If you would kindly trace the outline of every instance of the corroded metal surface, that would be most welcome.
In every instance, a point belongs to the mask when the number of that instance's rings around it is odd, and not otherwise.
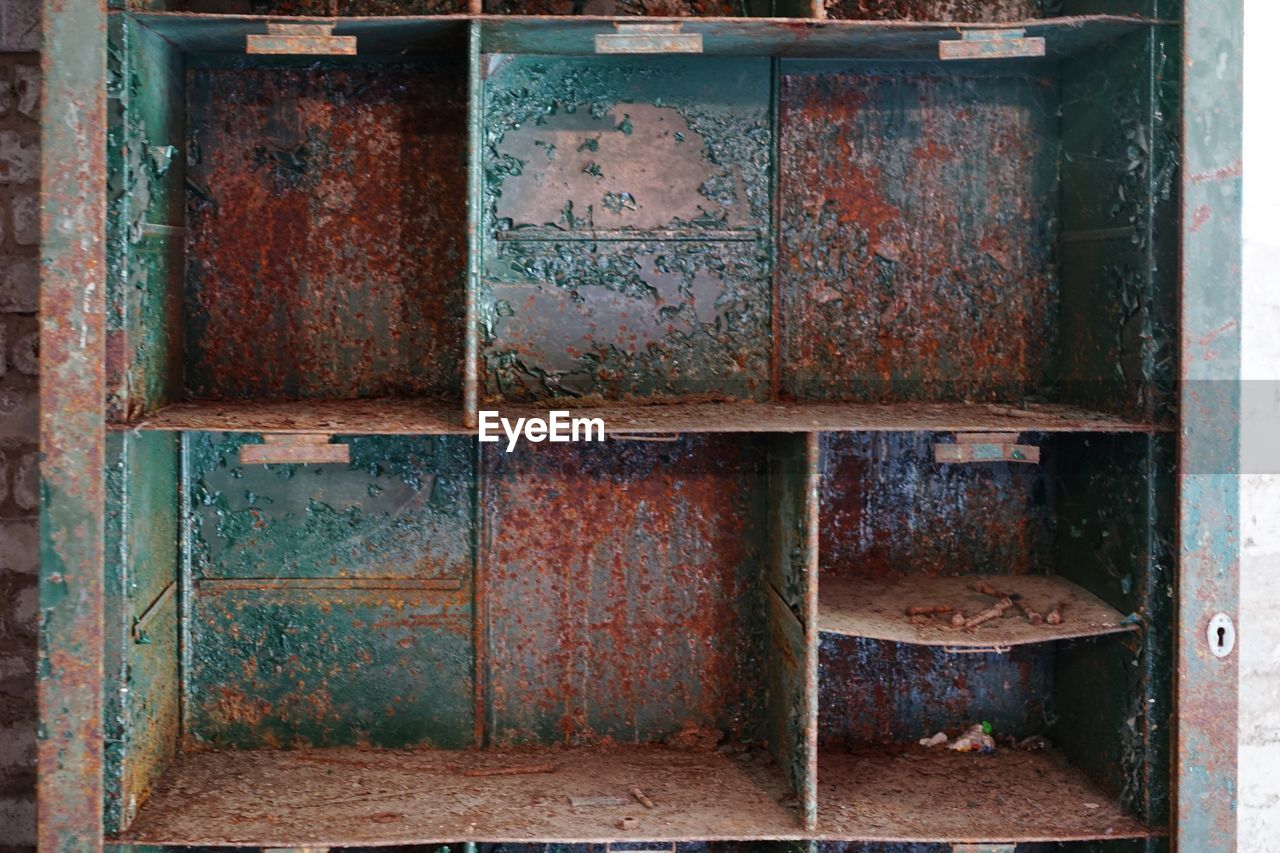
[[[954,24],[890,21],[797,20],[793,18],[727,19],[692,17],[673,19],[681,23],[682,32],[703,35],[703,55],[902,60],[908,59],[937,60],[939,40],[959,38],[963,32],[978,27],[994,29],[1024,29],[1028,37],[1045,39],[1046,53],[1052,57],[1067,57],[1150,28],[1149,20],[1119,15],[1090,14],[1038,20],[1015,24]],[[485,16],[478,21],[485,53],[517,53],[551,55],[593,55],[595,35],[613,32],[618,19],[580,16],[522,17]]]
[[[1176,619],[1177,726],[1174,772],[1180,781],[1174,810],[1179,850],[1230,849],[1236,841],[1236,715],[1239,654],[1218,658],[1209,651],[1205,630],[1214,613],[1238,614],[1238,579],[1240,396],[1240,238],[1243,2],[1183,1],[1186,12],[1182,64],[1186,92],[1182,126],[1181,269],[1180,407],[1178,557],[1180,564]]]
[[[863,20],[987,22],[1014,22],[1043,17],[1061,12],[1062,0],[822,0],[826,18],[836,19]]]
[[[1045,373],[1053,358],[1057,291],[1051,263],[1056,198],[1055,87],[1048,76],[941,75],[890,68],[875,72],[797,66],[782,77],[780,194],[781,368],[783,394],[794,398],[897,400],[1019,399],[1042,391]]]
[[[473,683],[471,592],[473,517],[474,444],[463,438],[370,437],[343,439],[351,446],[351,464],[243,466],[237,460],[243,437],[196,433],[186,438],[189,545],[193,577],[192,647],[187,683],[189,715],[186,738],[198,746],[374,745],[458,747],[472,744]]]
[[[1020,574],[1042,573],[1052,565],[1054,495],[1051,487],[1052,458],[1045,446],[1046,462],[1036,466],[1003,463],[971,466],[939,465],[931,459],[934,436],[926,433],[893,433],[878,435],[856,433],[826,435],[823,466],[820,564],[823,572],[843,577],[889,578],[913,575]]]
[[[467,13],[470,7],[467,0],[178,0],[175,4],[180,11],[203,13],[341,17],[358,16],[435,15]]]
[[[109,53],[110,123],[107,150],[109,216],[107,238],[107,411],[112,420],[134,418],[171,400],[181,384],[181,303],[185,196],[182,120],[184,96],[180,53],[160,35],[126,17],[116,16],[111,19],[111,49]]]
[[[1019,646],[1005,653],[955,653],[939,648],[822,633],[819,658],[819,736],[823,749],[848,746],[910,744],[941,730],[955,736],[971,724],[985,720],[991,722],[996,734],[1020,737],[1047,733],[1052,710],[1054,659],[1054,644]],[[820,757],[819,783],[824,776]]]
[[[1141,632],[1107,641],[1065,645],[1058,651],[1056,708],[1058,716],[1051,736],[1064,753],[1106,791],[1120,798],[1129,812],[1155,826],[1166,826],[1169,818],[1169,720],[1172,704],[1173,602],[1176,594],[1175,507],[1175,466],[1171,437],[1102,437],[1081,435],[1060,437],[1056,442],[1058,499],[1054,550],[1056,571],[1140,622]]]
[[[118,429],[179,431],[358,434],[398,434],[429,435],[467,432],[457,401],[372,398],[355,400],[264,401],[218,401],[194,403],[180,403],[165,407],[133,423],[112,425]]]
[[[765,482],[758,439],[747,437],[687,437],[673,443],[619,442],[606,445],[525,445],[512,455],[484,447],[485,560],[492,726],[489,737],[495,745],[540,743],[647,742],[668,739],[710,747],[759,739],[763,722],[759,681],[766,641],[759,567],[763,554],[762,500]]]
[[[39,659],[37,668],[40,720],[35,758],[38,774],[36,837],[42,850],[73,851],[100,849],[103,816],[104,494],[105,300],[106,164],[103,152],[107,129],[106,92],[106,19],[101,4],[49,2],[43,5],[40,167],[40,498]]]
[[[626,791],[638,773],[657,810],[635,803],[639,837],[800,837],[820,786],[827,837],[872,839],[1115,838],[1155,832],[1168,823],[1172,766],[1181,846],[1208,849],[1231,844],[1233,663],[1207,654],[1204,619],[1235,604],[1233,561],[1238,177],[1234,100],[1220,91],[1235,72],[1236,3],[1217,19],[1192,4],[1188,82],[1203,92],[1183,127],[1190,168],[1178,179],[1179,29],[1114,19],[1060,19],[1025,26],[1061,64],[906,65],[987,21],[1094,11],[1176,16],[1162,1],[846,0],[833,22],[699,20],[721,7],[624,0],[609,12],[678,15],[715,58],[639,62],[484,56],[492,52],[585,54],[613,25],[592,2],[536,5],[568,18],[341,19],[334,27],[387,54],[471,48],[471,66],[404,59],[267,63],[236,56],[263,18],[151,16],[155,31],[115,18],[108,230],[78,193],[101,185],[98,107],[87,110],[66,73],[101,81],[98,49],[61,56],[90,16],[62,15],[52,27],[50,93],[73,95],[46,114],[46,164],[45,407],[43,626],[42,838],[52,850],[96,846],[101,771],[112,829],[154,788],[180,734],[188,747],[592,745],[583,751],[465,753],[269,750],[193,755],[160,787],[156,821],[177,841],[287,828],[267,843],[388,842],[493,837],[619,838],[616,817],[568,801]],[[873,578],[1059,571],[1141,625],[1121,636],[975,656],[827,635],[819,653],[813,578],[818,551],[826,577]],[[528,399],[559,396],[628,433],[776,431],[811,435],[679,437],[669,442],[478,452],[460,433],[482,394],[515,402],[503,414],[542,414]],[[171,435],[116,432],[104,531],[100,459],[103,399],[113,419],[154,429],[406,434],[354,440],[350,466],[236,465],[240,437],[189,436],[181,504]],[[1018,431],[1045,450],[1044,466],[935,466],[928,431]],[[1048,731],[1059,753],[956,756],[892,746],[978,717],[1016,734]],[[464,11],[453,3],[245,1],[244,10],[342,15]],[[185,512],[190,570],[175,589],[174,508]],[[108,582],[106,680],[95,669],[101,638],[98,576]],[[100,325],[100,233],[109,241],[105,360]],[[525,760],[557,765],[545,772],[471,776]],[[149,413],[187,392],[223,403]],[[822,735],[856,753],[817,756],[819,675]],[[864,63],[768,62],[780,55],[861,57]],[[465,397],[465,402],[371,402],[370,395]],[[173,696],[180,662],[188,675],[183,731]],[[988,405],[1032,398],[1085,407]],[[104,532],[113,564],[95,573]],[[1180,708],[1172,707],[1175,627]],[[820,429],[881,431],[820,439]],[[610,740],[644,744],[620,759]],[[1159,428],[1182,406],[1179,434]],[[1173,277],[1183,242],[1182,294]]]
[[[701,395],[759,398],[768,394],[770,223],[769,182],[768,64],[765,60],[607,59],[590,61],[491,56],[486,78],[485,149],[487,221],[480,313],[486,394],[514,400],[552,396]],[[614,229],[628,239],[606,242],[523,238],[526,228],[568,231]],[[704,235],[706,230],[742,232],[745,240],[726,241]],[[652,233],[672,229],[683,235],[675,240]]]
[[[769,506],[765,572],[766,612],[770,637],[764,670],[767,742],[796,795],[807,828],[812,828],[816,819],[817,733],[817,637],[818,489],[819,438],[815,435],[788,434],[770,438],[767,466]]]
[[[187,392],[198,399],[456,395],[461,391],[465,197],[465,66],[449,64],[360,66],[313,63],[306,70],[236,66],[197,68],[188,72],[188,185],[187,288],[185,300]]]
[[[448,840],[602,842],[632,835],[652,840],[700,838],[794,838],[801,834],[794,814],[777,802],[785,795],[780,775],[757,753],[727,755],[716,752],[648,746],[592,748],[464,751],[284,750],[224,751],[188,755],[169,777],[164,793],[151,804],[125,838],[139,842],[203,844],[245,843],[266,846],[428,843]],[[628,798],[632,787],[640,787],[656,806],[651,810]],[[623,800],[626,804],[573,806],[570,798]],[[625,815],[638,818],[635,832],[620,833],[616,822]]]
[[[746,0],[484,0],[483,11],[489,14],[534,15],[644,16],[667,17],[739,17],[751,15],[752,4]]]
[[[179,458],[177,437],[164,434],[113,434],[108,437],[106,520],[106,610],[109,629],[105,665],[108,682],[120,685],[120,689],[104,691],[107,789],[105,827],[111,833],[126,827],[175,756],[180,738],[179,613],[175,593],[179,569]]]
[[[503,403],[497,408],[506,418],[546,417],[550,408],[565,409],[575,417],[604,418],[607,430],[637,433],[700,432],[874,432],[928,430],[948,432],[1008,430],[1042,432],[1152,432],[1168,428],[1078,408],[1046,404],[1018,408],[959,403],[949,404],[770,403],[745,401],[685,402],[674,400],[599,402],[564,399],[551,404]],[[112,427],[147,430],[241,431],[361,434],[434,434],[475,432],[464,425],[455,401],[373,399],[308,401],[228,401],[170,405],[129,425],[116,424]]]

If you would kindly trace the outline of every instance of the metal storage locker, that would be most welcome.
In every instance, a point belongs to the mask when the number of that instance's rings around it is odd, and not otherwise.
[[[1234,797],[1240,3],[1199,0],[840,0],[800,2],[157,0],[109,11],[75,0],[46,4],[43,196],[40,841],[49,850],[207,846],[515,851],[1225,850],[1234,848]],[[602,443],[479,442],[479,412],[534,418],[554,407],[608,424]],[[917,744],[981,720],[1000,738],[989,756]]]

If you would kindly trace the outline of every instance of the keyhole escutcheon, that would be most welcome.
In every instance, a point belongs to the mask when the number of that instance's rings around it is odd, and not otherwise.
[[[1225,658],[1233,651],[1235,643],[1235,629],[1231,619],[1226,613],[1218,613],[1210,619],[1207,631],[1207,638],[1212,654],[1219,658]]]

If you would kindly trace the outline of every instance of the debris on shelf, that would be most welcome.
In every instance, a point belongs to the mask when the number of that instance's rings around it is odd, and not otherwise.
[[[930,605],[918,605],[907,608],[906,612],[908,616],[926,616],[934,614],[943,614],[950,613],[955,609],[951,606],[938,604]]]
[[[948,745],[948,749],[959,752],[978,752],[982,754],[990,754],[996,751],[996,741],[991,735],[992,727],[989,722],[984,722],[972,725],[960,736]]]
[[[650,798],[637,786],[633,786],[630,790],[631,795],[641,804],[648,809],[652,809],[656,807],[654,801]]]
[[[1058,602],[1047,616],[1045,621],[1050,625],[1057,625],[1062,624],[1064,618],[1062,614],[1066,607],[1066,602]]]
[[[1048,739],[1041,735],[1032,735],[1012,743],[1013,748],[1026,752],[1046,750],[1052,748],[1052,744]]]
[[[919,739],[919,745],[926,747],[931,747],[946,744],[949,740],[948,736],[943,732],[937,732],[931,737]]]
[[[963,629],[970,630],[981,625],[999,618],[1008,610],[1013,607],[1013,600],[1009,598],[1003,598],[994,605],[981,611],[963,623]]]

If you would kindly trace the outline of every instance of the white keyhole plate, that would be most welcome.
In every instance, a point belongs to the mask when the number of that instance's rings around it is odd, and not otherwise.
[[[1218,613],[1210,619],[1207,631],[1207,638],[1211,652],[1218,658],[1224,658],[1230,655],[1234,648],[1235,642],[1235,629],[1231,619],[1226,613]]]

